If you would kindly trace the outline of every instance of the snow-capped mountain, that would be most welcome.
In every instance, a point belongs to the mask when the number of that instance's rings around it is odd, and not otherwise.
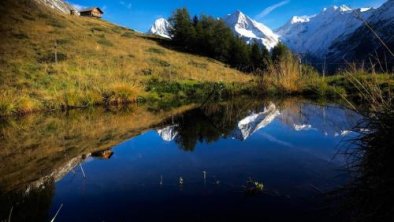
[[[66,14],[70,14],[70,10],[74,10],[78,11],[78,10],[69,4],[62,0],[35,0],[35,1],[48,7],[58,11]]]
[[[152,34],[160,36],[164,38],[172,39],[171,38],[170,30],[172,29],[172,28],[171,24],[165,19],[164,18],[160,18],[156,20],[148,32],[148,34]]]
[[[372,10],[370,16],[364,19],[369,27],[365,25],[360,26],[353,32],[341,39],[334,42],[330,48],[327,56],[327,60],[332,63],[338,63],[344,60],[356,62],[366,62],[368,65],[370,61],[378,63],[377,59],[384,62],[388,66],[386,72],[394,68],[394,56],[391,56],[394,50],[394,0],[389,0],[376,10]],[[383,41],[387,48],[382,43]]]
[[[276,46],[279,42],[278,36],[269,28],[263,24],[256,21],[247,16],[240,11],[237,11],[224,17],[223,20],[232,30],[234,33],[243,39],[248,43],[252,43],[255,42],[263,45],[269,50]]]
[[[160,129],[157,130],[157,132],[163,140],[167,142],[171,142],[171,141],[175,140],[179,133],[178,132],[176,129],[177,129],[178,125],[171,125],[164,128]]]
[[[321,13],[311,16],[294,17],[286,24],[277,30],[276,33],[280,36],[280,40],[297,53],[304,54],[319,58],[323,58],[327,53],[332,44],[339,39],[343,38],[353,32],[362,25],[362,21],[356,16],[360,16],[364,19],[368,19],[375,10],[371,8],[363,9],[352,9],[345,5],[340,6],[334,6],[329,8],[325,8]]]
[[[276,106],[272,103],[267,107],[266,107],[264,111],[259,113],[253,113],[238,122],[238,127],[233,133],[233,137],[242,141],[246,140],[248,138],[253,134],[263,128],[269,125],[274,119],[280,115],[280,113]]]

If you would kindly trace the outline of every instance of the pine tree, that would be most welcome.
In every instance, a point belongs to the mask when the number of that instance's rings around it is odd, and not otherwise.
[[[190,43],[193,43],[195,39],[195,30],[189,14],[189,13],[186,8],[181,8],[183,9],[177,9],[169,20],[173,28],[171,31],[171,33],[173,37],[174,42],[178,44],[183,46],[186,50],[190,48]]]
[[[288,57],[292,55],[290,50],[282,43],[280,43],[272,49],[272,56],[271,56],[273,63],[277,64],[278,63],[282,60],[285,59],[290,58]]]
[[[253,43],[251,46],[251,51],[250,58],[251,62],[252,70],[255,71],[262,68],[263,64],[263,59],[262,52],[259,45],[257,43]]]

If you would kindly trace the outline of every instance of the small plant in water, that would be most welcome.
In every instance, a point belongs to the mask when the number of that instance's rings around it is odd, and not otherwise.
[[[250,178],[247,182],[245,186],[244,187],[244,193],[250,195],[255,195],[263,192],[264,188],[264,187],[263,183],[256,181]]]

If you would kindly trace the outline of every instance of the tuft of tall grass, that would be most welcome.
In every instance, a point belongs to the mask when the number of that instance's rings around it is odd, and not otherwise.
[[[350,101],[346,100],[353,109],[364,115],[365,119],[356,130],[360,132],[360,136],[354,142],[358,149],[346,150],[345,154],[348,155],[348,166],[350,171],[354,177],[353,181],[344,189],[345,207],[344,211],[351,212],[351,221],[391,221],[394,214],[394,207],[392,203],[392,198],[394,195],[394,148],[394,106],[392,94],[384,89],[379,82],[377,74],[370,74],[370,78],[361,78],[356,74],[361,72],[353,70],[346,73],[346,78],[358,92],[362,104],[368,105],[360,109]]]
[[[319,78],[318,72],[308,66],[301,64],[298,58],[292,54],[288,54],[274,62],[268,63],[268,67],[266,72],[263,75],[262,81],[263,87],[266,87],[266,90],[275,92],[283,94],[297,94],[301,93],[305,90],[307,83],[311,83],[311,80],[315,80]]]

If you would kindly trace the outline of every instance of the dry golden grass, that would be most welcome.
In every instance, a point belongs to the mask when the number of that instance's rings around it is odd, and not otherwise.
[[[70,106],[86,106],[94,104],[102,104],[110,100],[110,102],[117,103],[124,100],[133,101],[136,97],[145,95],[145,82],[152,78],[157,78],[175,81],[188,80],[203,82],[248,82],[254,78],[230,68],[221,63],[208,58],[169,50],[143,35],[126,28],[120,27],[100,19],[80,17],[60,14],[44,7],[35,5],[32,1],[14,1],[6,0],[0,4],[0,12],[2,40],[0,44],[1,57],[0,62],[0,88],[2,93],[0,100],[0,115],[29,112],[42,109],[58,109]],[[57,53],[58,63],[55,62],[55,53]]]
[[[268,71],[264,74],[263,83],[264,86],[274,87],[274,90],[289,94],[301,92],[304,84],[304,78],[307,73],[305,73],[302,66],[297,59],[293,55],[289,55],[274,63],[271,63],[268,68]]]

